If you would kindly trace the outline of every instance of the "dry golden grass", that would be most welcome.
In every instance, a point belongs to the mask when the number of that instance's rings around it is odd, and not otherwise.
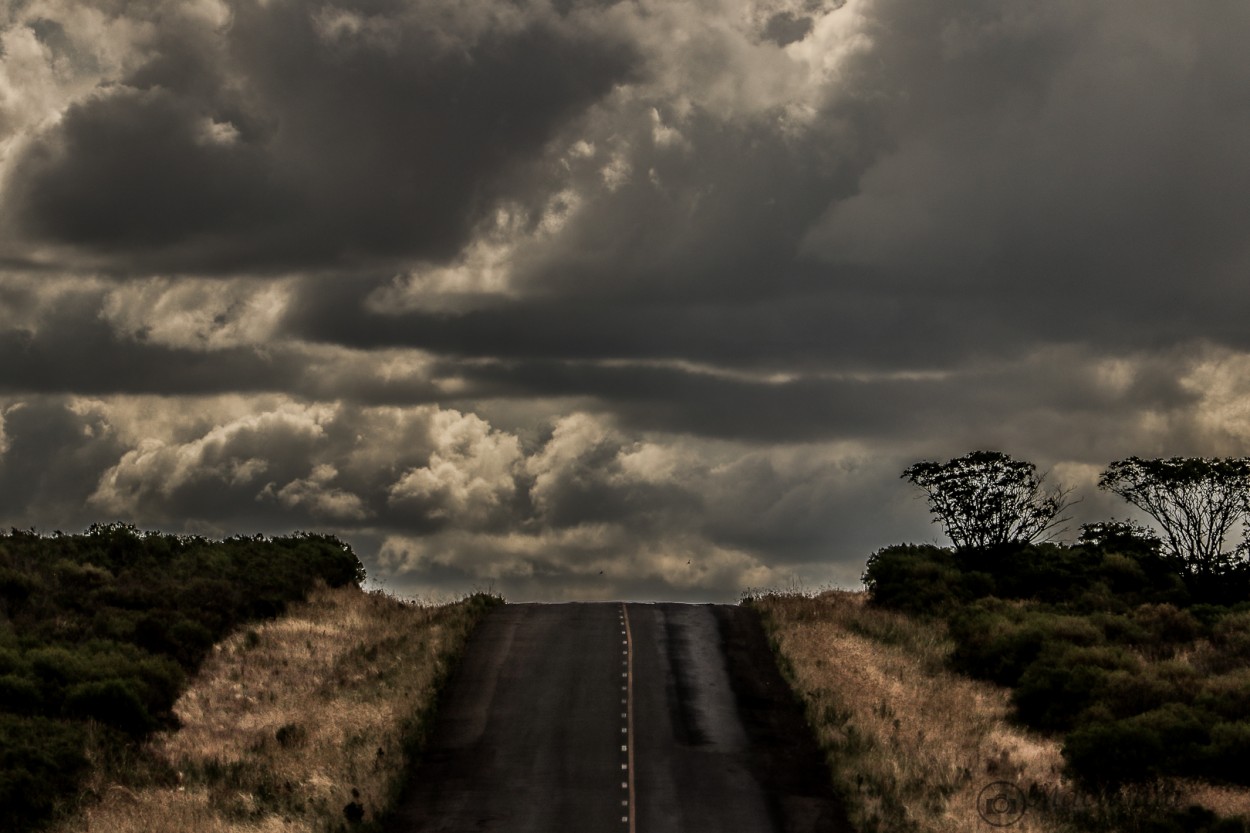
[[[830,592],[812,598],[801,595],[768,595],[755,601],[778,648],[793,685],[804,700],[820,742],[830,752],[836,775],[849,795],[854,822],[859,829],[957,831],[986,828],[978,813],[978,794],[986,785],[1003,779],[1022,786],[1058,783],[1061,763],[1058,744],[1009,725],[1008,691],[943,670],[950,645],[937,625],[920,626],[902,615],[866,607],[864,593]],[[1030,833],[1062,829],[1040,813],[1027,813],[1012,829]]]
[[[807,708],[809,720],[830,757],[835,778],[848,797],[853,820],[861,831],[944,833],[992,828],[979,813],[987,795],[980,792],[994,782],[1005,782],[1019,789],[1027,810],[1008,828],[1017,833],[1131,829],[1158,805],[1180,808],[1196,803],[1223,816],[1250,816],[1250,790],[1187,782],[1164,785],[1160,791],[1128,794],[1097,801],[1076,791],[1063,777],[1059,739],[1031,733],[1010,722],[1009,690],[946,671],[946,661],[953,646],[940,623],[921,621],[869,606],[864,592],[830,591],[813,597],[795,593],[759,596],[751,602],[761,613],[785,673]]]
[[[1250,818],[1250,789],[1206,784],[1185,784],[1184,795],[1187,802],[1198,804],[1211,810],[1222,816],[1232,817],[1237,816]]]
[[[860,830],[948,832],[990,829],[978,814],[978,793],[991,782],[1007,781],[1027,791],[1032,784],[1057,799],[1062,761],[1057,743],[1008,724],[1008,691],[948,672],[942,668],[951,645],[938,625],[916,623],[901,615],[868,607],[864,593],[833,591],[811,597],[799,595],[765,596],[752,601],[762,614],[791,682],[805,703],[821,744],[830,752],[836,777],[850,800],[853,821]],[[1058,821],[1041,812],[1028,812],[1010,828],[1021,833],[1063,830]]]
[[[346,822],[345,809],[351,804],[370,822],[395,800],[413,743],[417,742],[449,664],[458,654],[485,605],[471,601],[441,606],[409,605],[386,595],[349,588],[315,590],[310,599],[280,618],[237,633],[218,645],[175,707],[182,729],[153,738],[128,785],[105,773],[118,767],[97,767],[88,791],[97,798],[55,832],[105,831],[112,833],[277,833],[336,830]]]

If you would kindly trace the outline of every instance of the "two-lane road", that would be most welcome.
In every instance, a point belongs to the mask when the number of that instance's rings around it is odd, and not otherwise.
[[[477,630],[446,693],[422,765],[415,771],[404,803],[388,829],[393,833],[493,831],[512,833],[695,833],[703,830],[742,833],[803,833],[847,829],[820,756],[783,681],[776,671],[752,612],[731,606],[650,604],[570,604],[566,605],[508,605],[494,610]]]

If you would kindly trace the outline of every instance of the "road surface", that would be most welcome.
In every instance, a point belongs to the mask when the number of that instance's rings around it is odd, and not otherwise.
[[[777,671],[752,611],[730,605],[606,604],[508,605],[495,609],[477,629],[446,692],[423,760],[413,773],[403,803],[386,828],[389,833],[496,831],[500,833],[833,833],[848,829],[821,756],[791,695]]]

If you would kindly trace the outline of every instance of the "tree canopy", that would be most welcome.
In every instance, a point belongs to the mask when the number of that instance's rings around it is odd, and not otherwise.
[[[902,477],[924,490],[930,508],[957,549],[982,549],[1010,543],[1028,543],[1042,538],[1064,520],[1061,515],[1067,504],[1068,490],[1047,489],[1034,464],[1014,459],[999,451],[975,451],[946,462],[920,461],[904,470]]]
[[[1151,516],[1158,525],[1166,552],[1184,561],[1190,571],[1199,575],[1214,575],[1239,560],[1239,548],[1226,550],[1225,539],[1236,524],[1247,519],[1250,508],[1250,458],[1241,457],[1217,458],[1180,457],[1144,459],[1135,456],[1109,464],[1100,477],[1098,487],[1117,494]]]

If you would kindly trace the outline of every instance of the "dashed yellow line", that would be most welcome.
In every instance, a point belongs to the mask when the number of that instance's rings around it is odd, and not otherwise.
[[[626,669],[625,715],[626,719],[625,732],[626,736],[627,756],[626,766],[627,772],[626,783],[628,807],[628,833],[636,833],[635,755],[634,728],[633,657],[632,631],[630,625],[627,606],[622,602],[621,607],[626,649],[625,665]]]

